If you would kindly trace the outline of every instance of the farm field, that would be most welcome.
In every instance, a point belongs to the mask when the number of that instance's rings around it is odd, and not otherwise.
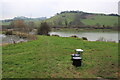
[[[118,17],[112,16],[105,16],[97,15],[99,16],[94,16],[87,19],[82,19],[82,22],[87,25],[94,25],[98,24],[108,26],[115,26],[113,25],[118,24]]]

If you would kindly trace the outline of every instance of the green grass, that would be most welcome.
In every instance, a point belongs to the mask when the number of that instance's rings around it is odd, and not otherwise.
[[[98,77],[107,78],[115,78],[117,77],[117,73],[118,49],[118,45],[117,43],[105,42],[96,42],[84,41],[78,38],[68,38],[49,36],[38,36],[39,39],[37,40],[31,41],[24,43],[13,44],[5,46],[3,46],[2,58],[3,60],[3,78],[94,78]],[[74,53],[74,49],[77,49],[75,48],[80,48],[84,50],[82,57],[82,66],[77,68],[72,65],[71,57],[70,54]]]
[[[10,25],[10,22],[2,22],[2,25]]]
[[[92,25],[90,26],[95,25],[98,23],[102,26],[102,25],[109,26],[114,26],[114,24],[118,24],[118,17],[112,16],[106,16],[96,15],[98,16],[94,16],[87,19],[83,19],[81,20],[84,24],[88,25]]]

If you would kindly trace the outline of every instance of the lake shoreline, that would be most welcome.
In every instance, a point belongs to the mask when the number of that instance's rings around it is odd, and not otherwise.
[[[98,29],[100,30],[92,29],[94,30],[84,29],[52,29],[52,32],[51,30],[50,35],[54,35],[52,34],[57,35],[59,35],[59,37],[66,37],[77,36],[79,38],[85,37],[89,40],[87,41],[96,41],[101,38],[101,39],[105,41],[106,40],[110,40],[107,42],[111,41],[109,42],[114,42],[114,41],[117,42],[118,44],[118,40],[116,39],[119,37],[116,36],[118,32],[117,31],[109,30],[111,29],[106,30]],[[106,39],[106,37],[109,37],[107,36],[103,37],[105,34],[109,35],[111,38],[112,36],[112,38],[110,39]],[[100,36],[96,38],[95,39],[95,34],[99,34],[96,36]],[[115,39],[112,40],[113,37],[114,38],[117,38],[114,40]],[[4,35],[3,37],[2,41],[4,39]],[[4,40],[3,43],[1,42],[3,44],[4,44]],[[113,36],[111,35],[114,34]],[[18,35],[17,33],[16,35]],[[115,35],[116,37],[114,37]],[[16,40],[15,42],[17,42]]]
[[[53,30],[51,33],[50,31],[50,35],[59,35],[61,37],[65,37],[76,36],[80,38],[85,37],[89,40],[87,41],[95,41],[100,39],[101,40],[102,38],[102,41],[109,41],[113,42],[114,41],[118,43],[118,32],[112,31],[103,31],[105,32],[101,31],[83,31],[73,30],[69,30],[65,29],[67,30]]]
[[[87,32],[85,31],[92,32],[120,32],[118,30],[106,29],[88,29],[90,28],[86,29],[76,28],[52,28],[52,31],[76,31]]]

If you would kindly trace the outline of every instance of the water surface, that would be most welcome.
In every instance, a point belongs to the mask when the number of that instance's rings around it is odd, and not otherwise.
[[[49,33],[51,34],[49,35],[56,34],[62,37],[69,37],[73,35],[75,35],[79,37],[79,38],[86,37],[88,37],[86,38],[90,41],[95,41],[101,38],[104,38],[105,40],[118,42],[118,32],[85,32],[71,31],[54,31]],[[17,36],[13,35],[9,35],[7,36],[3,34],[0,34],[0,40],[1,38],[0,43],[0,44],[3,43],[13,43],[13,40],[16,42],[21,40],[22,39]]]
[[[105,40],[118,42],[118,32],[82,32],[78,31],[80,32],[76,31],[54,31],[49,33],[51,34],[49,35],[56,34],[62,37],[69,37],[73,35],[75,35],[79,37],[79,38],[86,37],[88,37],[86,38],[90,41],[95,41],[101,38],[104,38]]]

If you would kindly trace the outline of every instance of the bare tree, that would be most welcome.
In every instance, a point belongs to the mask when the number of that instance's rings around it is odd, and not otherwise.
[[[11,22],[10,26],[12,26],[14,30],[22,32],[28,32],[28,28],[24,21],[25,20],[15,20]]]

